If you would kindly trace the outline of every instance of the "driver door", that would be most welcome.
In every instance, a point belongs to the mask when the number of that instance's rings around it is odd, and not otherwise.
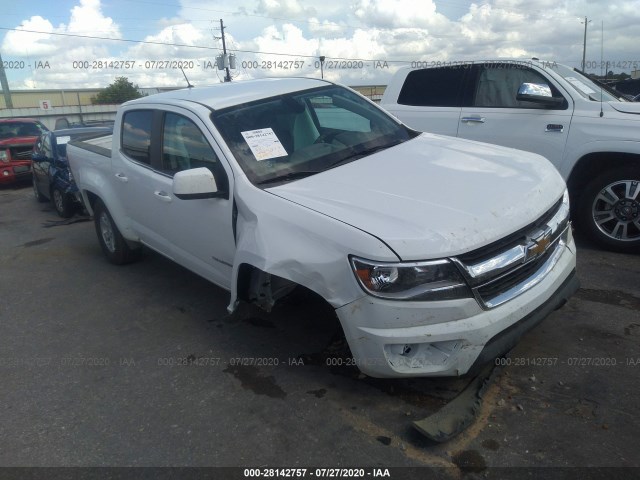
[[[470,105],[462,108],[459,122],[458,137],[465,138],[530,151],[544,156],[558,168],[562,160],[571,122],[573,105],[568,95],[562,95],[561,91],[548,77],[526,65],[517,63],[492,63],[474,65],[473,95]],[[547,84],[551,89],[554,97],[560,97],[566,99],[560,106],[548,107],[536,103],[516,100],[520,84],[525,83]]]

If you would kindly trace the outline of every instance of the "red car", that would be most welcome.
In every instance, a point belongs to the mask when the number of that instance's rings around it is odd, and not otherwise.
[[[31,156],[34,144],[42,133],[49,130],[42,123],[34,119],[24,118],[12,118],[10,119],[0,119],[0,184],[7,184],[15,182],[22,179],[31,179]]]

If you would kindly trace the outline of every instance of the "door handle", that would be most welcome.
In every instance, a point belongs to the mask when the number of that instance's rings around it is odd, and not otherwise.
[[[116,173],[115,176],[117,179],[124,183],[126,183],[128,182],[128,178],[125,174],[121,173]]]
[[[545,132],[549,132],[562,133],[564,129],[562,124],[548,124],[546,127]]]
[[[162,191],[155,191],[154,194],[157,197],[161,200],[165,202],[171,202],[172,198],[166,192]]]
[[[485,123],[485,117],[462,117],[461,121],[467,123]]]

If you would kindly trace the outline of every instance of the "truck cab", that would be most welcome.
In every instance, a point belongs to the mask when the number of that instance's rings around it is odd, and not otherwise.
[[[34,119],[24,118],[18,118],[14,119],[0,119],[0,184],[7,184],[14,183],[21,180],[31,178],[31,156],[34,145],[42,133],[49,130],[42,123]]]

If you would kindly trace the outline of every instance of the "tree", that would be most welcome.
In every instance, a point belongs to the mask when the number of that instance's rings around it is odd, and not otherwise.
[[[118,104],[126,102],[126,101],[139,98],[143,96],[138,90],[138,86],[133,84],[125,77],[118,77],[114,82],[91,99],[93,104]]]

